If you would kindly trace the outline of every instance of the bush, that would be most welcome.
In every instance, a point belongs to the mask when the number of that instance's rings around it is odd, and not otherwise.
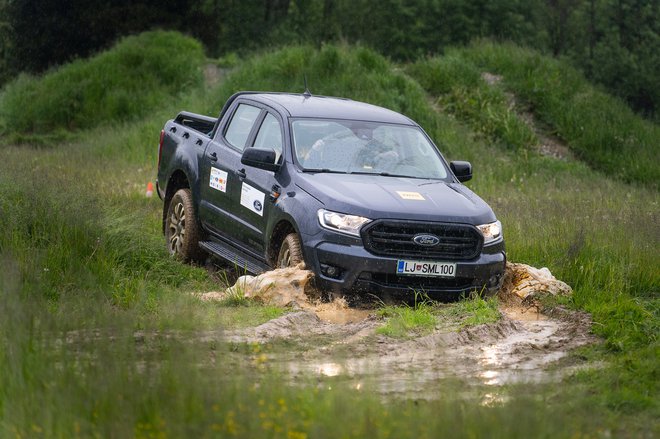
[[[175,32],[154,31],[123,39],[113,48],[90,59],[75,61],[40,77],[22,75],[7,85],[0,96],[0,121],[6,133],[33,133],[42,134],[60,130],[73,130],[93,127],[106,122],[124,121],[141,116],[162,104],[163,99],[193,85],[200,85],[202,80],[201,67],[204,57],[201,45],[196,41]]]

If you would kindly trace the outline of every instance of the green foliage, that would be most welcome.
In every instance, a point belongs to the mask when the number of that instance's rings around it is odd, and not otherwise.
[[[450,325],[454,325],[458,321],[458,329],[466,327],[498,322],[501,317],[498,307],[498,303],[496,297],[485,299],[476,295],[473,297],[464,299],[456,303],[438,310],[438,319],[444,322],[448,319]]]
[[[509,41],[568,59],[591,79],[624,99],[636,110],[653,118],[657,113],[660,97],[660,3],[647,0],[474,0],[470,1],[452,0],[279,0],[240,2],[229,0],[172,0],[166,8],[156,0],[84,0],[68,0],[67,7],[54,0],[0,0],[0,55],[0,82],[22,71],[36,73],[111,46],[118,38],[158,27],[187,33],[202,41],[209,54],[215,58],[231,52],[243,55],[251,51],[294,44],[310,44],[318,47],[325,43],[343,41],[366,46],[396,60],[414,60],[424,56],[442,54],[448,47],[465,45],[478,38]]]
[[[63,296],[102,297],[118,306],[129,308],[148,299],[150,291],[156,285],[146,279],[158,280],[157,285],[178,286],[189,280],[203,280],[200,274],[187,267],[180,270],[178,263],[167,258],[160,237],[145,233],[144,209],[130,212],[101,205],[101,200],[94,197],[76,184],[75,175],[62,175],[42,164],[29,164],[31,172],[27,173],[13,162],[3,164],[0,176],[0,210],[3,220],[3,227],[0,236],[0,254],[14,262],[21,274],[21,293],[48,300],[56,304]],[[172,276],[172,272],[178,272],[179,276]],[[13,156],[20,155],[14,150]]]
[[[79,60],[55,70],[41,77],[22,76],[7,85],[0,96],[0,123],[6,133],[48,133],[59,130],[72,130],[88,128],[104,123],[125,121],[144,116],[150,111],[159,107],[167,97],[201,84],[202,77],[200,68],[204,58],[201,46],[196,41],[173,32],[148,32],[139,36],[126,38],[112,49],[88,60]]]
[[[500,143],[510,148],[522,150],[529,149],[538,143],[535,133],[518,115],[511,100],[501,89],[490,84],[483,80],[477,67],[465,58],[453,54],[418,62],[407,67],[407,72],[417,80],[431,94],[438,97],[437,102],[443,109],[469,124],[474,130],[483,134],[488,140]]]
[[[542,55],[537,52],[511,45],[482,42],[468,48],[450,50],[446,56],[415,63],[408,71],[431,93],[437,96],[447,110],[456,114],[480,132],[507,145],[524,146],[534,142],[535,136],[516,114],[500,89],[475,80],[476,72],[486,72],[501,75],[505,90],[513,93],[523,106],[520,110],[529,110],[545,123],[575,151],[577,156],[593,167],[625,181],[638,182],[657,188],[660,172],[656,159],[660,134],[660,127],[635,115],[623,102],[604,93],[588,83],[580,73],[564,63]]]
[[[398,338],[422,335],[430,332],[438,326],[458,330],[466,327],[498,322],[501,317],[498,307],[498,303],[496,298],[483,299],[477,295],[453,303],[444,305],[436,304],[423,294],[415,293],[413,306],[408,304],[398,305],[384,305],[378,311],[378,316],[386,319],[385,324],[378,328],[377,333],[392,337]]]
[[[401,112],[415,119],[427,129],[433,129],[436,123],[431,108],[421,87],[402,73],[392,70],[392,65],[383,57],[372,50],[364,47],[351,47],[344,45],[326,44],[319,51],[309,46],[292,46],[269,52],[250,58],[231,74],[213,93],[211,102],[204,111],[209,114],[216,114],[228,97],[237,90],[273,90],[303,93],[304,89],[304,76],[306,76],[311,92],[316,95],[349,96],[354,99],[379,105]]]
[[[377,329],[377,333],[396,338],[407,337],[414,335],[422,335],[433,330],[437,322],[434,312],[433,302],[419,292],[414,292],[415,297],[413,307],[407,304],[401,305],[385,305],[378,310],[378,315],[386,319],[385,324]]]
[[[12,34],[12,27],[10,22],[7,18],[7,13],[9,2],[8,0],[0,0],[0,87],[6,83],[15,72],[16,68],[11,64],[10,55],[12,48],[11,38]]]

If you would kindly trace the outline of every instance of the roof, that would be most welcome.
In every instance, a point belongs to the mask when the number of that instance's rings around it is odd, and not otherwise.
[[[341,119],[374,121],[410,125],[415,123],[407,117],[401,114],[378,106],[343,98],[320,96],[306,96],[302,94],[274,93],[249,93],[247,97],[256,101],[285,110],[292,117],[319,118]]]

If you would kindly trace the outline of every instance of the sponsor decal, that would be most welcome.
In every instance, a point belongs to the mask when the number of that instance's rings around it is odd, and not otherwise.
[[[257,189],[244,182],[241,189],[241,196],[240,203],[242,206],[259,215],[259,216],[263,216],[263,208],[264,204],[265,194]]]
[[[397,193],[402,199],[407,200],[418,200],[422,201],[426,199],[420,194],[421,193],[416,192],[396,191]]]
[[[221,170],[217,168],[211,167],[210,175],[210,179],[209,186],[214,189],[218,190],[226,194],[227,176],[228,176],[227,172]]]

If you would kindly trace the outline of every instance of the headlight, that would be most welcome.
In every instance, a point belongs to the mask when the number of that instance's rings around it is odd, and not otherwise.
[[[487,244],[497,240],[502,236],[502,229],[500,221],[495,221],[495,222],[483,225],[476,226],[480,230],[484,237],[484,243]]]
[[[359,236],[359,229],[365,224],[371,221],[370,219],[358,216],[343,214],[325,210],[321,208],[318,212],[319,221],[322,227],[335,231],[352,235]]]

